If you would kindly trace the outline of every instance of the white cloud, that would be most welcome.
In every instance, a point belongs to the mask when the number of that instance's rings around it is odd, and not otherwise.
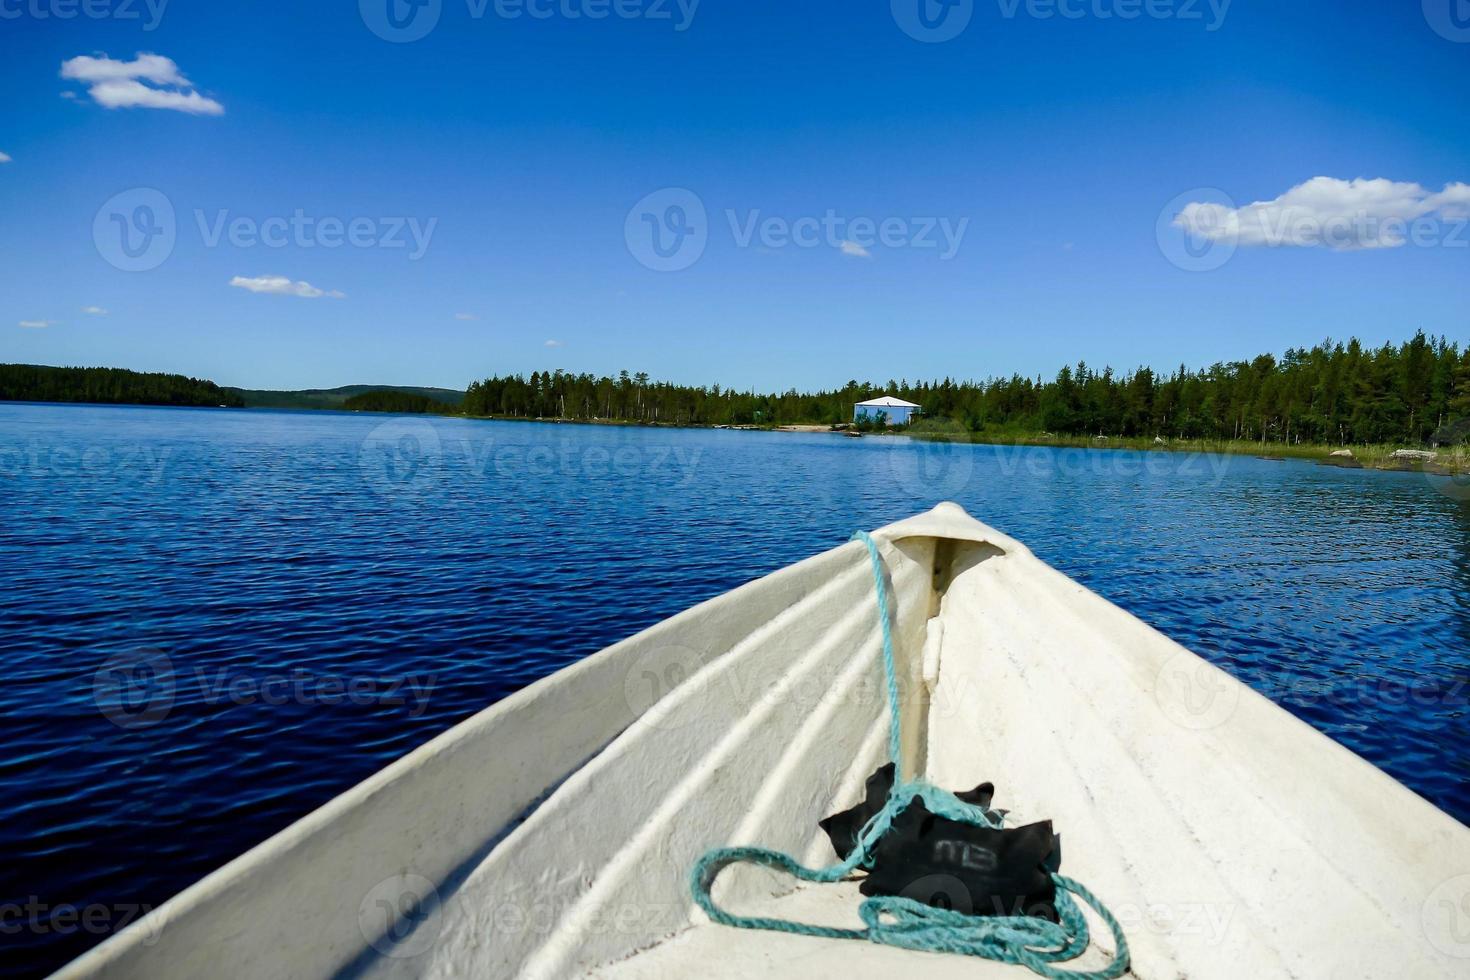
[[[1259,201],[1237,209],[1214,203],[1189,203],[1174,218],[1172,224],[1202,239],[1248,246],[1325,246],[1334,250],[1349,250],[1397,247],[1403,245],[1421,221],[1470,216],[1470,185],[1463,183],[1448,184],[1441,193],[1432,193],[1417,183],[1361,178],[1350,180],[1316,176],[1270,201]]]
[[[1462,182],[1448,185],[1442,192],[1430,198],[1430,203],[1446,218],[1454,220],[1470,219],[1470,184]]]
[[[302,298],[315,298],[326,297],[338,299],[345,298],[345,294],[336,290],[322,290],[304,281],[292,281],[287,276],[246,277],[236,276],[231,279],[229,285],[233,287],[242,288],[254,293],[262,294],[294,296]]]
[[[840,243],[840,248],[843,255],[852,257],[871,258],[871,254],[867,249],[855,242],[848,240],[842,240]]]
[[[62,62],[61,77],[89,85],[89,94],[96,103],[107,108],[156,108],[203,115],[221,115],[225,108],[218,102],[199,94],[170,58],[154,54],[139,52],[132,61],[115,60],[105,56],[80,56]]]
[[[480,318],[474,314],[465,312],[454,313],[454,317],[456,320],[467,321],[475,321]]]
[[[56,321],[48,320],[23,320],[18,323],[20,328],[35,329],[43,329],[55,325]]]
[[[545,346],[549,348],[563,347],[565,345],[559,340],[549,339],[545,342]]]
[[[87,306],[82,308],[82,312],[90,315],[99,316],[107,316],[109,311],[98,306]]]
[[[216,101],[202,96],[193,91],[185,92],[155,89],[133,80],[101,82],[89,90],[95,102],[107,108],[150,108],[174,110],[192,114],[207,115],[221,115],[224,107]]]
[[[104,55],[100,57],[78,56],[62,63],[61,77],[84,82],[99,82],[126,79],[141,79],[161,85],[189,87],[191,83],[180,73],[175,62],[166,57],[149,53],[138,53],[132,62],[112,59]]]
[[[0,164],[12,162],[12,157],[7,154],[3,152],[0,152]]]

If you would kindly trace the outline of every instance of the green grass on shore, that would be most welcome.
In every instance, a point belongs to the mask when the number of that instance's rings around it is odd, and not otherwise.
[[[1398,450],[1423,448],[1386,444],[1360,444],[1338,445],[1314,443],[1289,443],[1226,439],[1165,439],[1153,437],[1098,437],[1057,435],[1043,432],[980,431],[963,435],[941,423],[925,425],[919,422],[908,431],[909,435],[922,439],[960,439],[980,443],[1047,446],[1078,448],[1230,454],[1310,460],[1334,465],[1389,470],[1444,472],[1454,474],[1470,473],[1470,446],[1439,447],[1433,460],[1428,463],[1392,458]],[[1352,453],[1351,457],[1332,456],[1345,448]]]

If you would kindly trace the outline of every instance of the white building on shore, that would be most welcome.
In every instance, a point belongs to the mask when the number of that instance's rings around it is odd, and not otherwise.
[[[913,416],[922,413],[919,405],[894,397],[886,395],[855,404],[853,420],[875,419],[881,412],[889,425],[901,425],[908,424]]]

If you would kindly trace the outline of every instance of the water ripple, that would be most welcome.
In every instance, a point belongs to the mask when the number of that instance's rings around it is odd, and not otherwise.
[[[844,541],[855,527],[875,527],[949,499],[1032,547],[1040,556],[1228,670],[1464,821],[1470,813],[1470,517],[1466,506],[1417,477],[1224,457],[916,444],[904,440],[385,418],[344,414],[0,405],[0,472],[7,504],[0,532],[0,646],[9,674],[0,696],[8,752],[0,760],[0,902],[107,906],[154,905],[439,732],[536,679],[699,601]],[[40,926],[7,938],[0,975],[31,975],[56,967],[104,935]],[[121,663],[141,677],[143,704],[167,689],[168,711],[133,725],[136,702],[97,694],[104,666]]]

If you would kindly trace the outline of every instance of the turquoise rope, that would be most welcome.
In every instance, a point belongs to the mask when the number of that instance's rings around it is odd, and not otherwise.
[[[956,953],[1025,966],[1049,980],[1111,980],[1128,971],[1131,953],[1120,925],[1104,904],[1081,884],[1060,874],[1052,874],[1059,923],[1028,916],[979,917],[934,907],[903,897],[884,896],[867,898],[858,909],[864,928],[835,928],[768,917],[732,915],[717,906],[710,895],[715,879],[724,868],[735,863],[752,863],[782,871],[808,882],[831,883],[845,878],[860,866],[871,867],[873,851],[899,815],[917,799],[935,815],[975,826],[998,829],[1002,821],[923,780],[906,780],[900,753],[901,714],[884,565],[875,541],[861,530],[853,536],[866,545],[874,572],[890,718],[889,751],[895,766],[895,781],[886,804],[860,831],[858,842],[847,859],[823,868],[809,868],[785,852],[755,847],[729,847],[708,851],[695,866],[690,879],[694,900],[713,922],[735,927],[835,939],[860,939],[906,949]],[[1117,949],[1110,963],[1097,970],[1079,971],[1053,965],[1079,957],[1090,945],[1090,931],[1077,899],[1091,907],[1110,929]]]

